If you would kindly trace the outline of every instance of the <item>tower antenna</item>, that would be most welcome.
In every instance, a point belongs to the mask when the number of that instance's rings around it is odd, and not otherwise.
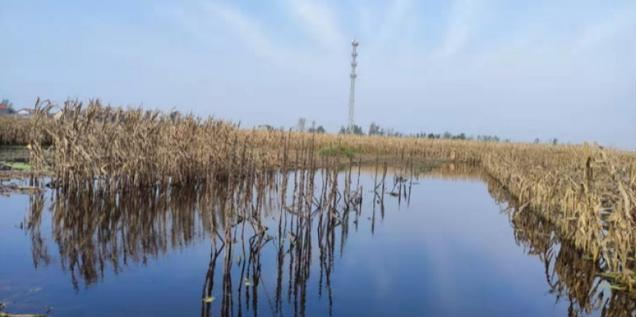
[[[357,56],[357,46],[360,44],[354,39],[352,42],[352,51],[351,72],[350,77],[351,81],[350,84],[349,107],[349,114],[348,119],[349,129],[350,133],[354,131],[354,125],[355,127],[354,118],[355,94],[355,80],[357,76],[356,71],[357,64],[356,60]]]

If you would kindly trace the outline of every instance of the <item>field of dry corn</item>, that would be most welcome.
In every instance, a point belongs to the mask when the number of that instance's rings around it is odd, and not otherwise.
[[[26,145],[29,141],[29,133],[31,126],[31,122],[29,119],[10,116],[0,116],[0,145]]]
[[[77,192],[100,190],[116,193],[132,188],[179,186],[202,183],[212,179],[226,181],[282,170],[315,168],[331,162],[388,162],[411,165],[430,160],[470,163],[480,167],[519,202],[519,210],[534,212],[551,222],[574,246],[602,264],[611,279],[621,288],[635,292],[635,153],[602,148],[595,145],[550,145],[384,137],[302,133],[287,131],[247,130],[227,122],[211,118],[203,119],[190,115],[170,115],[155,111],[107,107],[94,100],[83,106],[79,102],[67,101],[60,115],[53,118],[47,113],[54,106],[47,102],[38,104],[35,116],[29,120],[3,118],[0,122],[0,144],[28,144],[34,171],[49,174],[58,189]]]

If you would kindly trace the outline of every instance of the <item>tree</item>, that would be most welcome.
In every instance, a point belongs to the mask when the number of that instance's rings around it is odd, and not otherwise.
[[[301,117],[301,118],[298,119],[297,126],[297,131],[302,132],[304,132],[305,131],[306,119]]]
[[[361,127],[357,125],[353,125],[350,132],[353,134],[358,135],[364,135],[364,133]]]
[[[326,132],[325,128],[321,125],[316,126],[318,125],[316,123],[313,119],[311,123],[311,124],[307,131],[307,132],[314,133],[324,133]]]
[[[341,127],[339,131],[339,134],[347,134],[364,135],[364,133],[361,127],[357,125],[353,125],[350,129],[350,127],[346,128],[347,127]]]
[[[310,127],[308,130],[308,132],[313,133],[324,133],[326,132],[325,128],[321,125],[317,126],[319,127]]]
[[[169,115],[170,119],[173,121],[177,120],[181,115],[180,112],[175,110],[176,111],[171,111]]]
[[[275,129],[274,127],[268,124],[262,124],[257,127],[258,129],[262,129],[268,131],[274,131]]]
[[[370,125],[368,132],[368,135],[383,135],[384,133],[380,126],[372,122]]]

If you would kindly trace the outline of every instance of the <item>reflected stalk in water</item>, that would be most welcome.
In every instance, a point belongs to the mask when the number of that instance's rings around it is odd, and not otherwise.
[[[53,237],[59,249],[62,267],[70,272],[73,286],[78,290],[81,279],[87,287],[103,278],[105,267],[109,265],[116,274],[130,261],[145,263],[172,249],[183,248],[199,240],[210,239],[210,256],[202,287],[201,316],[241,316],[270,310],[273,315],[306,316],[313,262],[318,266],[317,291],[319,298],[327,296],[327,314],[332,315],[334,311],[334,297],[332,286],[336,247],[340,257],[345,256],[346,241],[350,233],[350,223],[356,231],[363,211],[364,192],[360,183],[361,165],[354,174],[352,163],[343,171],[336,162],[322,162],[323,168],[264,174],[254,173],[241,178],[229,177],[218,182],[188,187],[153,188],[111,195],[109,191],[94,190],[88,195],[53,191],[51,199]],[[636,309],[634,299],[625,293],[612,291],[604,277],[603,263],[586,257],[570,243],[562,240],[551,225],[535,213],[516,204],[498,184],[474,166],[445,164],[423,171],[411,166],[394,169],[385,163],[373,166],[372,212],[369,231],[374,234],[379,208],[381,222],[385,216],[385,197],[394,196],[398,204],[411,201],[412,187],[419,178],[429,177],[484,181],[494,199],[504,206],[513,229],[516,242],[544,262],[548,287],[557,300],[564,298],[569,302],[569,315],[576,316],[599,310],[603,316],[621,316]],[[50,260],[40,229],[45,195],[32,195],[26,229],[31,236],[34,266],[49,264]],[[275,256],[276,275],[270,292],[262,271],[262,254],[270,249]],[[393,175],[393,189],[387,193],[385,184],[388,173]],[[296,160],[303,160],[303,154],[297,154]],[[216,277],[222,279],[220,284],[215,282]]]

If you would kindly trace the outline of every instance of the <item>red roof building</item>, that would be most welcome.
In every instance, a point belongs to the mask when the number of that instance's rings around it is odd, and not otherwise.
[[[0,103],[0,115],[10,114],[10,110],[9,105],[2,103]]]

